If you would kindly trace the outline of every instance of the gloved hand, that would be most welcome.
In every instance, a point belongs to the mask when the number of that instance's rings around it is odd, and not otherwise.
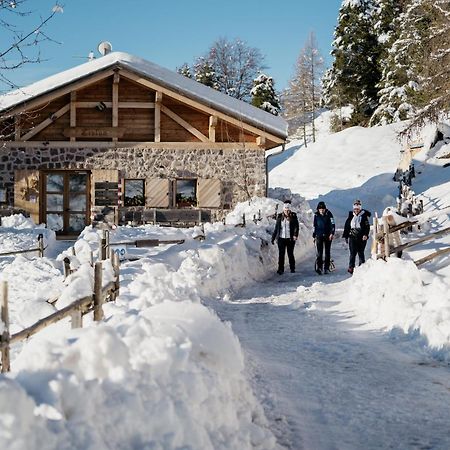
[[[347,245],[348,243],[348,238],[345,238],[345,241]]]
[[[273,246],[275,243],[275,239],[272,239],[271,242]]]

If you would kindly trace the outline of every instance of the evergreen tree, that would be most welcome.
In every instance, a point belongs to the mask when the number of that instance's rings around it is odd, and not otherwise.
[[[275,91],[273,78],[261,73],[258,77],[254,79],[253,83],[253,87],[251,91],[252,99],[251,103],[252,105],[271,113],[274,115],[278,115],[280,111],[280,104],[279,99]]]
[[[324,78],[324,101],[327,106],[336,107],[342,102],[353,105],[354,109],[351,120],[351,125],[366,125],[378,104],[377,91],[377,85],[380,80],[380,72],[378,64],[380,51],[380,46],[374,28],[373,17],[377,0],[344,0],[339,13],[338,22],[334,35],[333,48],[331,53],[334,58],[333,65]]]
[[[186,63],[185,63],[180,67],[179,67],[176,69],[178,73],[187,77],[188,78],[192,78],[192,75],[190,66]]]
[[[212,64],[209,60],[203,57],[199,57],[196,61],[194,68],[194,74],[195,80],[205,85],[213,88],[218,90],[219,86],[217,80],[216,73]]]

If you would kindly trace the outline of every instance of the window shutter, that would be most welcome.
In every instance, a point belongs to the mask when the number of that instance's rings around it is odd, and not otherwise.
[[[151,178],[145,180],[145,189],[146,207],[156,207],[165,208],[169,207],[170,203],[170,180],[161,178]]]
[[[91,214],[102,212],[105,215],[105,208],[114,208],[114,223],[118,223],[118,208],[119,192],[116,188],[119,182],[119,171],[111,169],[93,169],[91,172]],[[107,185],[101,185],[98,183],[104,183],[106,182],[115,184],[111,185],[111,189],[108,189]]]
[[[222,203],[221,199],[222,185],[220,179],[197,179],[197,192],[198,206],[201,208],[217,208],[221,207]]]
[[[14,173],[14,207],[22,209],[30,214],[35,223],[39,225],[40,219],[40,172],[37,170],[16,170]]]

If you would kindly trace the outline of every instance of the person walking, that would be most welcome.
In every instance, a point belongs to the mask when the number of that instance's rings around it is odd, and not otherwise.
[[[272,235],[272,245],[277,241],[279,251],[278,268],[277,272],[280,276],[284,272],[285,254],[287,252],[291,274],[295,272],[295,265],[294,248],[299,232],[299,224],[297,216],[291,209],[291,202],[287,200],[284,204],[282,213],[278,214],[274,231]]]
[[[326,207],[324,202],[320,201],[317,206],[316,213],[314,214],[313,231],[313,237],[316,249],[316,265],[315,269],[318,274],[322,274],[322,270],[325,274],[329,273],[331,257],[331,246],[335,232],[335,223],[333,215]],[[323,259],[323,253],[325,253],[325,259]]]
[[[348,244],[350,254],[348,272],[353,275],[356,259],[356,255],[358,255],[359,261],[359,266],[365,262],[365,255],[364,253],[368,238],[369,237],[370,227],[369,217],[372,216],[370,212],[362,208],[362,204],[360,200],[355,200],[353,204],[353,210],[349,212],[349,214],[344,226],[343,236]]]

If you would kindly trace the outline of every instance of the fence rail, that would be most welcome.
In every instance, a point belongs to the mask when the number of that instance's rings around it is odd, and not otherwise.
[[[38,321],[20,332],[10,335],[9,330],[8,287],[7,281],[3,281],[1,285],[1,291],[2,296],[1,307],[1,319],[3,323],[3,332],[0,337],[1,365],[1,372],[8,372],[10,369],[10,345],[17,342],[23,341],[43,329],[67,317],[71,317],[72,328],[77,328],[82,327],[82,316],[93,311],[94,315],[94,321],[99,321],[103,319],[103,312],[102,305],[107,301],[112,301],[116,299],[119,293],[120,286],[119,279],[119,258],[115,253],[111,252],[110,257],[114,272],[115,280],[110,282],[105,286],[103,286],[102,279],[103,262],[98,262],[94,264],[94,289],[92,294],[76,300],[69,305]]]
[[[43,240],[43,234],[39,234],[38,237],[38,247],[29,249],[13,251],[10,252],[0,253],[0,257],[16,255],[16,254],[20,254],[32,252],[39,252],[39,256],[42,257],[44,256],[44,249],[45,251]]]

